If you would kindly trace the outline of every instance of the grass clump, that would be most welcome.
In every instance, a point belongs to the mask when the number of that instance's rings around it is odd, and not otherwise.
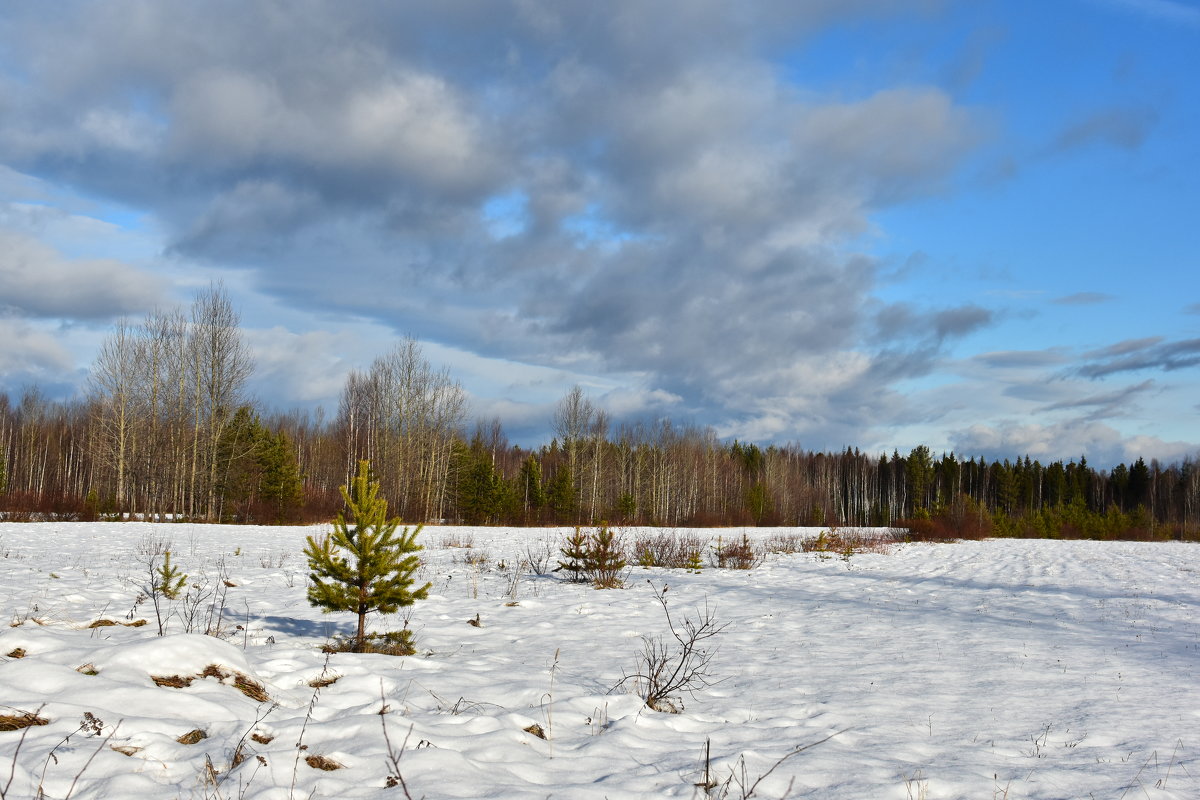
[[[356,637],[336,637],[321,648],[322,652],[327,654],[342,653],[367,653],[394,656],[408,656],[416,653],[411,630],[403,629],[399,631],[366,634],[360,644]]]
[[[37,726],[45,726],[51,721],[35,713],[23,712],[16,714],[0,714],[0,731],[14,731]]]
[[[156,686],[171,688],[184,688],[189,687],[194,680],[196,676],[189,676],[174,675],[170,676],[150,676]]]
[[[224,683],[231,685],[249,698],[259,702],[269,702],[270,698],[263,685],[244,674],[233,670],[226,670],[212,663],[201,673],[201,677],[213,677]]]
[[[200,729],[194,729],[176,739],[178,743],[186,745],[194,745],[207,738],[208,734],[204,731]]]
[[[307,684],[310,688],[325,688],[334,684],[340,679],[341,675],[335,673],[327,675],[323,674],[308,681]]]

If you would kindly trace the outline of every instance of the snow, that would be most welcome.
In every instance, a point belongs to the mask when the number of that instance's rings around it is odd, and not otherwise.
[[[785,760],[756,787],[758,797],[881,798],[1200,798],[1200,591],[1195,544],[997,540],[936,545],[900,543],[888,553],[821,558],[817,553],[776,554],[752,571],[628,569],[625,589],[597,590],[519,568],[531,553],[559,546],[564,529],[426,527],[420,579],[432,582],[429,598],[396,615],[368,619],[375,631],[412,627],[420,653],[410,657],[321,653],[330,637],[354,632],[351,614],[323,614],[305,601],[304,538],[323,529],[130,523],[0,523],[0,715],[36,712],[50,723],[22,731],[0,731],[0,789],[14,770],[8,798],[33,797],[40,781],[49,797],[386,798],[404,797],[401,787],[384,788],[389,774],[384,725],[413,798],[575,798],[702,797],[705,745],[710,743],[712,777],[754,782],[794,749],[829,739]],[[669,632],[654,592],[663,588],[673,616],[694,618],[707,603],[724,625],[710,668],[715,683],[683,697],[681,714],[656,713],[616,683],[636,666],[643,638]],[[160,638],[151,602],[136,600],[147,576],[146,553],[169,542],[176,566],[212,589],[226,576],[222,638],[185,631],[182,600],[169,605],[166,635]],[[260,703],[237,689],[237,675],[263,685],[272,702]],[[324,772],[304,762],[312,754],[334,760],[342,768]],[[740,537],[743,531],[680,530],[708,539]],[[77,730],[85,711],[103,722],[100,734]],[[154,677],[193,677],[184,689],[155,685]],[[750,539],[816,530],[745,530]],[[194,745],[176,741],[197,728],[208,736]],[[240,742],[245,761],[229,770]],[[309,683],[336,676],[335,682],[316,690]],[[220,782],[205,781],[210,761]],[[89,628],[99,618],[120,624]],[[743,796],[735,780],[727,796]],[[546,740],[524,729],[537,724]]]

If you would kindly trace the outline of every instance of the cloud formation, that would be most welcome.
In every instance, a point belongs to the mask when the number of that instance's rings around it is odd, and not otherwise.
[[[68,259],[40,242],[23,234],[0,228],[0,306],[19,316],[92,320],[111,319],[128,313],[148,310],[161,298],[162,282],[147,273],[115,260]]]
[[[904,339],[872,352],[861,349],[876,265],[845,246],[868,230],[872,211],[941,190],[981,135],[980,123],[938,86],[896,86],[851,97],[812,95],[785,81],[762,53],[781,35],[796,37],[835,21],[928,9],[928,0],[729,4],[681,2],[441,4],[420,10],[393,3],[303,4],[284,14],[268,4],[119,1],[112,4],[70,3],[53,26],[29,12],[15,14],[12,41],[29,73],[26,83],[3,88],[10,121],[0,132],[1,159],[19,169],[151,209],[168,225],[170,251],[186,258],[253,270],[257,287],[294,305],[373,319],[401,331],[500,358],[602,373],[637,373],[650,397],[677,397],[711,422],[763,431],[835,425],[839,412],[815,409],[814,374],[833,395],[856,393],[865,381],[927,370],[945,341],[987,324],[992,314],[979,306],[898,311]],[[108,284],[128,277],[110,264]]]
[[[250,335],[260,370],[254,390],[281,407],[331,396],[347,369],[376,355],[339,324],[419,337],[497,393],[476,406],[531,428],[547,407],[523,381],[548,385],[591,377],[597,400],[627,419],[668,413],[746,439],[800,440],[814,448],[870,443],[874,432],[954,424],[965,441],[1021,441],[1020,426],[970,435],[958,391],[1006,412],[1052,414],[1065,441],[1104,440],[1095,420],[1114,420],[1157,394],[1160,384],[1118,385],[1124,373],[1191,367],[1200,354],[1192,340],[1140,339],[1085,353],[1037,340],[1007,341],[973,357],[966,345],[1014,318],[994,293],[906,295],[892,289],[943,256],[915,255],[897,272],[873,256],[881,212],[952,191],[999,125],[994,109],[965,105],[955,94],[988,82],[987,66],[1011,35],[999,26],[980,32],[941,76],[823,84],[780,53],[802,53],[809,38],[867,20],[931,18],[945,9],[943,0],[824,0],[730,4],[714,0],[449,2],[419,5],[370,0],[350,4],[159,0],[65,0],[51,16],[27,4],[8,9],[0,37],[0,187],[30,179],[146,214],[161,231],[162,261],[230,275],[312,325],[303,331],[265,325]],[[10,225],[0,216],[0,300],[23,320],[98,319],[142,311],[159,301],[164,285],[121,257],[84,259],[30,222]],[[1155,108],[1106,99],[1050,135],[1052,153],[1106,146],[1141,151],[1160,121]],[[1096,291],[1081,291],[1051,300],[1062,306],[1089,306],[1117,300]],[[1148,0],[1151,13],[1178,11],[1174,2]],[[48,294],[37,281],[48,275],[64,289]]]

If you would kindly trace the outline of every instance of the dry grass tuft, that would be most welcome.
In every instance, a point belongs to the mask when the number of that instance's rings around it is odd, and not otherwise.
[[[548,739],[544,730],[538,723],[534,723],[522,730],[544,740]]]
[[[150,676],[156,686],[172,688],[184,688],[189,687],[194,680],[194,676],[187,676],[176,675],[172,676]]]
[[[147,625],[147,620],[143,619],[139,619],[129,622],[120,622],[109,619],[102,618],[94,621],[87,626],[88,629],[117,626],[134,627],[141,627]]]
[[[94,676],[100,674],[94,664],[90,663],[86,663],[76,668],[76,671],[82,674],[90,676]]]
[[[18,659],[23,658],[27,655],[27,651],[24,648],[18,647],[6,654],[7,658]]]
[[[36,726],[45,726],[51,721],[34,713],[22,713],[14,715],[0,715],[0,731],[14,731]]]
[[[265,745],[269,744],[273,741],[275,737],[268,734],[255,732],[250,737],[254,742]]]
[[[226,670],[215,664],[210,664],[201,672],[202,677],[213,677],[224,683],[229,683],[248,697],[258,702],[268,702],[270,698],[264,686],[246,675],[234,670]]]
[[[326,654],[347,653],[366,653],[396,656],[408,656],[417,653],[412,640],[412,632],[406,629],[384,633],[374,633],[367,635],[362,647],[357,646],[354,637],[336,638],[322,646],[321,651]]]
[[[320,688],[325,688],[337,682],[342,676],[335,673],[322,677],[314,678],[306,683],[308,686],[315,689]]]
[[[343,765],[336,761],[323,755],[314,754],[305,757],[305,763],[312,768],[324,771],[332,771],[343,768]]]
[[[474,546],[473,536],[455,533],[444,535],[442,542],[442,546],[446,548],[461,548],[468,549]]]
[[[128,757],[132,757],[144,748],[128,745],[115,745],[110,747],[112,750]]]
[[[193,730],[177,738],[176,741],[181,744],[188,745],[194,745],[207,738],[208,734],[204,731],[200,729],[193,729]]]

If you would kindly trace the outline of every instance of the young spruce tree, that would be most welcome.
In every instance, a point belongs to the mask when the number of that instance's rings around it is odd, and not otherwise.
[[[358,613],[354,652],[363,652],[368,644],[365,629],[366,615],[371,612],[390,613],[426,597],[431,583],[413,591],[413,574],[420,564],[416,552],[423,548],[415,541],[423,526],[418,525],[411,531],[406,527],[398,534],[399,518],[387,518],[387,501],[379,496],[379,483],[370,480],[368,461],[359,461],[359,470],[351,491],[344,485],[341,490],[353,524],[347,521],[345,512],[338,514],[332,533],[319,539],[308,537],[305,553],[309,562],[311,585],[307,593],[310,603],[328,612],[347,611]],[[405,629],[402,644],[411,650],[410,633]]]

